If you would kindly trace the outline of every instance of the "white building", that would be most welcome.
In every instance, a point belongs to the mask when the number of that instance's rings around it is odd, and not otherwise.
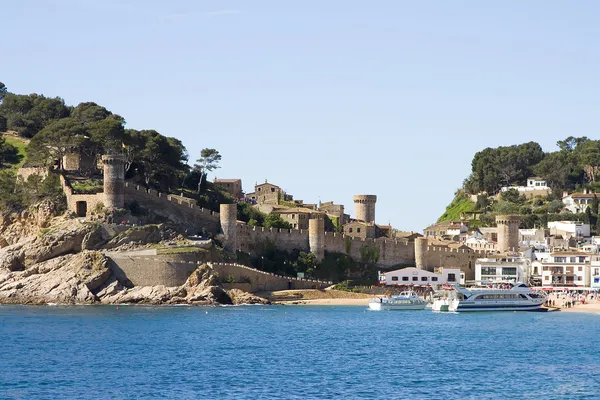
[[[550,235],[561,235],[563,238],[568,239],[574,237],[579,238],[590,237],[590,225],[579,221],[554,221],[552,222],[548,222],[548,227],[550,231]]]
[[[590,287],[598,289],[600,289],[600,256],[592,256],[591,258],[590,269]]]
[[[543,192],[550,193],[551,189],[547,184],[546,180],[542,178],[536,177],[531,177],[527,179],[527,186],[514,186],[502,187],[501,190],[503,192],[513,189],[518,191],[522,193],[535,192],[541,194]]]
[[[505,254],[499,254],[497,255],[490,255],[486,258],[477,259],[475,265],[475,280],[483,282],[522,282],[527,283],[529,279],[531,261],[524,257]]]
[[[580,252],[555,252],[545,261],[534,261],[532,264],[532,273],[541,272],[542,282],[542,286],[575,286],[586,287],[590,286],[590,262],[592,255]]]
[[[429,285],[433,286],[447,284],[457,283],[464,283],[464,274],[458,269],[445,268],[439,273],[432,272],[412,267],[387,272],[380,274],[380,282],[389,285],[412,285],[425,286]],[[462,276],[462,282],[461,281],[461,274]]]
[[[568,194],[566,191],[563,195],[562,201],[566,209],[573,213],[581,213],[585,212],[588,206],[592,204],[594,196],[600,197],[600,194],[596,193],[592,193],[585,189],[584,188],[583,193],[576,193]]]
[[[545,244],[545,229],[537,228],[531,229],[519,229],[519,246],[530,246],[538,244]]]

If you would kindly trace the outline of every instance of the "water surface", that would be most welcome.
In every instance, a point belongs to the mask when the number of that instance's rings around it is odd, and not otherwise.
[[[429,311],[370,312],[361,307],[321,306],[175,307],[114,306],[51,307],[0,306],[0,399],[218,399],[303,399],[378,398],[393,399],[464,398],[481,399],[513,398],[578,399],[600,397],[600,351],[597,343],[600,331],[600,315],[575,313],[518,313],[436,314]]]

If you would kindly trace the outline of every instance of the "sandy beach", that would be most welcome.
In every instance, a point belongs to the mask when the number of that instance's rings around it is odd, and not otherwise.
[[[285,290],[262,294],[261,297],[265,297],[275,303],[291,305],[342,305],[367,306],[370,299],[374,297],[373,295],[335,290]]]

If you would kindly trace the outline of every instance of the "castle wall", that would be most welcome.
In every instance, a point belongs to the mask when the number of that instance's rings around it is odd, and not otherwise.
[[[33,175],[37,175],[42,177],[43,179],[48,176],[50,170],[46,167],[20,167],[17,172],[17,179],[25,183],[29,177]]]
[[[163,193],[148,189],[126,182],[125,185],[125,197],[129,203],[131,201],[136,201],[145,208],[149,209],[155,214],[159,216],[170,220],[194,233],[201,232],[202,228],[209,232],[214,234],[218,233],[220,228],[219,213],[214,212],[197,206],[193,204]]]
[[[479,258],[485,258],[491,251],[466,249],[454,249],[446,247],[428,246],[426,250],[424,258],[427,266],[427,270],[432,271],[437,267],[458,268],[465,273],[465,280],[475,280],[475,261]]]
[[[114,252],[110,257],[110,267],[114,275],[120,282],[137,286],[158,286],[175,287],[183,285],[189,277],[204,261],[198,261],[198,254],[181,254],[142,256],[120,255]],[[287,277],[258,270],[237,264],[223,263],[208,263],[221,278],[232,277],[238,283],[223,285],[230,288],[234,287],[253,292],[295,289],[319,289],[329,286],[332,282]]]
[[[61,186],[66,197],[67,209],[77,214],[82,217],[87,217],[96,209],[104,206],[104,198],[103,194],[74,194],[72,187],[61,174],[59,178],[60,180]],[[77,204],[85,202],[85,215],[81,215],[82,209]]]
[[[379,249],[379,257],[377,264],[387,267],[402,265],[414,265],[414,246],[406,240],[396,240],[387,238],[369,239],[362,239],[338,233],[325,232],[325,250],[329,252],[346,253],[356,260],[361,261],[361,248],[364,246]]]
[[[260,252],[267,241],[274,244],[279,250],[290,251],[296,249],[307,252],[310,252],[308,231],[306,230],[268,228],[260,227],[250,227],[245,225],[237,224],[237,234],[238,250],[249,253]]]

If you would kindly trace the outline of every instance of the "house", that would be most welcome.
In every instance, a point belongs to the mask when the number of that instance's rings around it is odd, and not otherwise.
[[[235,199],[239,199],[242,198],[242,183],[241,179],[220,179],[214,178],[213,184],[229,194]]]
[[[345,218],[347,214],[344,214],[344,205],[333,204],[333,200],[329,202],[323,202],[322,204],[320,201],[317,209],[320,211],[326,212],[327,214],[338,218],[339,225],[343,225],[349,221]]]
[[[351,237],[355,237],[363,239],[375,239],[377,231],[374,223],[368,223],[363,221],[353,220],[343,226],[344,235]]]
[[[509,186],[501,188],[501,192],[506,192],[510,190],[517,190],[521,194],[525,195],[528,199],[537,196],[546,196],[551,193],[551,188],[547,184],[546,180],[542,178],[538,177],[529,177],[527,179],[526,186]]]
[[[530,260],[517,254],[504,253],[504,254],[489,255],[485,258],[480,258],[475,261],[475,280],[482,282],[528,282],[530,271],[529,272]]]
[[[592,193],[585,189],[584,188],[583,193],[575,193],[569,194],[564,191],[562,201],[567,210],[573,213],[581,213],[585,212],[588,206],[592,204],[594,197],[600,196],[600,194],[596,193]]]
[[[424,233],[425,237],[444,238],[454,240],[458,240],[461,235],[468,233],[468,226],[461,221],[445,221],[425,228]]]
[[[264,204],[277,205],[282,201],[293,201],[293,196],[286,194],[285,191],[278,186],[270,183],[266,179],[264,183],[255,185],[255,191],[246,195],[247,198],[255,202],[260,205]]]
[[[316,215],[324,215],[324,213],[307,208],[297,207],[290,207],[292,208],[273,209],[272,213],[280,215],[280,217],[291,225],[293,229],[307,230],[309,226],[309,220]]]
[[[567,251],[568,252],[554,252],[544,261],[533,261],[532,268],[533,273],[540,273],[543,286],[557,285],[560,286],[573,286],[588,287],[590,284],[590,270],[591,266],[590,262],[592,255],[588,253]]]
[[[519,244],[523,246],[528,246],[537,244],[541,244],[545,243],[546,233],[545,229],[537,228],[533,228],[531,229],[519,229]]]
[[[590,287],[598,289],[600,289],[600,256],[596,255],[595,255],[591,257],[590,268]]]
[[[559,235],[566,239],[575,238],[581,238],[590,237],[590,225],[583,223],[579,221],[553,221],[548,223],[548,227],[551,235]]]
[[[454,283],[461,284],[461,278],[464,284],[464,274],[458,269],[447,268],[439,271],[440,272],[432,272],[412,267],[409,267],[379,274],[380,276],[380,282],[386,285],[404,285],[427,286],[436,286],[446,284],[452,284]]]

